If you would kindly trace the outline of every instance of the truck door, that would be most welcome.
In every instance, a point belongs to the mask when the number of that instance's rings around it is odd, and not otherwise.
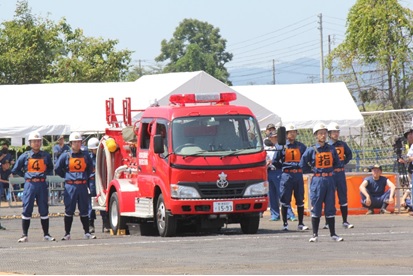
[[[153,127],[155,125],[155,121],[151,119],[142,119],[141,124],[139,139],[139,146],[137,155],[138,161],[138,186],[142,197],[150,197],[153,191],[152,186],[153,188],[152,173],[153,175],[152,159],[150,155],[154,155],[150,150],[152,141],[151,136],[151,132],[154,130]]]
[[[168,175],[169,169],[168,161],[169,157],[168,153],[171,151],[169,145],[168,132],[169,134],[168,127],[168,122],[162,119],[158,119],[156,123],[156,132],[155,134],[159,135],[163,138],[164,152],[160,154],[153,154],[151,159],[152,161],[152,165],[154,176],[156,179],[156,181],[160,181],[166,184]]]

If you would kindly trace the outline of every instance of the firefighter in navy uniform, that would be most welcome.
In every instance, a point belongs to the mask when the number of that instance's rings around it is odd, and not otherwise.
[[[318,242],[318,231],[323,205],[324,203],[324,212],[330,232],[331,240],[339,242],[344,240],[335,233],[335,216],[336,212],[335,205],[335,185],[333,177],[333,172],[339,163],[339,158],[336,149],[327,143],[327,127],[322,123],[317,123],[313,129],[313,133],[316,139],[316,143],[313,147],[308,147],[301,159],[300,164],[302,167],[307,169],[312,168],[313,174],[309,188],[310,192],[311,207],[311,215],[313,235],[309,240],[311,242]]]
[[[22,225],[23,235],[17,242],[28,242],[28,232],[33,211],[35,199],[36,200],[40,216],[42,229],[44,234],[44,241],[56,241],[49,233],[49,222],[48,187],[46,180],[46,175],[52,175],[53,171],[53,163],[50,154],[39,149],[42,147],[42,136],[37,132],[30,132],[28,139],[31,149],[19,156],[19,157],[11,171],[11,177],[16,174],[25,178],[25,182],[22,200],[23,205],[22,220]]]
[[[286,144],[281,151],[276,151],[273,160],[273,165],[278,168],[282,169],[282,172],[280,182],[280,191],[281,211],[283,222],[283,230],[288,230],[287,215],[288,208],[291,206],[291,201],[293,192],[296,201],[298,217],[298,230],[302,231],[310,229],[303,224],[304,210],[304,186],[303,173],[299,163],[302,155],[305,151],[306,147],[303,143],[296,141],[297,131],[294,125],[291,124],[286,126],[287,141]]]
[[[65,234],[62,240],[71,240],[71,235],[70,234],[73,220],[73,216],[76,208],[76,203],[78,206],[80,219],[83,227],[85,239],[95,239],[96,237],[90,233],[89,228],[88,206],[90,199],[88,189],[89,176],[93,173],[93,162],[88,153],[81,150],[82,142],[82,138],[79,132],[72,132],[69,137],[69,142],[71,147],[70,151],[63,152],[56,162],[55,173],[65,179],[64,201],[65,207],[64,225],[65,229]]]
[[[340,160],[338,166],[334,169],[333,174],[334,180],[339,201],[340,209],[343,223],[342,224],[343,228],[347,229],[354,228],[354,225],[349,223],[347,220],[348,214],[347,186],[346,180],[345,169],[345,165],[349,163],[352,158],[352,152],[346,142],[339,140],[340,128],[338,124],[333,122],[328,125],[328,134],[330,138],[329,144],[335,147]],[[328,224],[326,223],[323,229],[328,229]]]
[[[280,150],[283,148],[277,144],[277,134],[275,130],[269,133],[268,141],[271,141],[271,145],[267,142],[264,147],[267,154],[267,170],[269,186],[269,194],[270,212],[271,218],[270,216],[270,221],[276,221],[280,220],[280,213],[279,215],[280,210],[279,206],[280,188],[280,183],[279,179],[281,174],[281,170],[276,168],[272,163],[273,157],[276,150]]]
[[[88,140],[87,146],[89,151],[89,156],[91,157],[93,164],[93,173],[89,177],[89,184],[90,198],[88,206],[89,226],[89,230],[91,234],[95,232],[94,220],[96,219],[96,212],[92,209],[92,205],[91,198],[96,196],[95,170],[96,160],[96,154],[99,144],[99,139],[93,137]],[[106,211],[102,210],[100,212],[102,219],[102,232],[109,232],[109,228],[110,228],[109,224],[108,215]]]

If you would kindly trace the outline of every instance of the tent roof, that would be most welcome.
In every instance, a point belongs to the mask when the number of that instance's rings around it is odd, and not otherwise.
[[[87,132],[102,132],[107,126],[105,118],[105,100],[111,97],[121,106],[121,100],[127,97],[132,97],[135,90],[132,83],[122,82],[115,83],[67,83],[45,84],[11,85],[0,85],[0,93],[3,105],[1,109],[3,114],[7,114],[7,120],[3,120],[0,126],[0,137],[25,137],[32,131],[37,130],[43,135],[55,135],[68,134],[72,131]]]
[[[241,94],[266,108],[281,117],[283,125],[291,123],[295,125],[298,129],[312,128],[318,122],[323,122],[327,124],[331,122],[335,122],[339,124],[341,129],[346,128],[364,127],[364,119],[347,88],[343,82],[337,83],[296,84],[284,85],[265,85],[243,86],[232,86],[232,88]]]
[[[202,71],[195,72],[188,72],[172,73],[152,75],[145,75],[135,81],[137,91],[144,93],[144,96],[139,96],[140,102],[143,97],[147,97],[145,103],[156,98],[161,106],[169,104],[169,95],[174,94],[193,93],[197,94],[204,93],[233,92],[237,93],[237,100],[232,104],[247,106],[249,107],[256,117],[260,125],[261,129],[265,129],[266,125],[270,123],[280,124],[281,120],[279,116],[269,110],[265,107],[258,103],[252,98],[246,97],[210,75]],[[136,106],[137,102],[132,99],[132,106]],[[147,107],[146,105],[137,108],[139,109]]]
[[[305,84],[287,85],[228,86],[203,71],[196,72],[173,73],[144,76],[134,82],[94,83],[68,83],[46,84],[12,85],[0,85],[0,94],[2,101],[2,113],[7,115],[0,126],[0,137],[26,137],[30,131],[37,130],[43,135],[55,135],[68,134],[72,131],[87,132],[102,132],[108,127],[105,118],[105,99],[114,98],[115,104],[115,111],[119,115],[122,111],[122,100],[129,96],[132,100],[132,109],[146,109],[156,98],[161,105],[168,105],[170,94],[186,93],[237,92],[237,99],[234,104],[248,106],[256,116],[263,130],[268,123],[281,124],[281,117],[284,125],[292,122],[298,128],[312,128],[316,122],[321,121],[328,123],[335,120],[341,127],[360,127],[364,125],[363,118],[346,87],[344,83]]]
[[[108,127],[105,117],[105,99],[114,98],[115,110],[117,114],[122,114],[122,100],[130,96],[132,109],[146,109],[156,98],[161,105],[169,105],[169,95],[176,93],[203,93],[236,91],[203,71],[196,72],[173,73],[154,75],[146,75],[134,82],[90,83],[66,83],[44,84],[12,85],[0,85],[0,94],[3,104],[1,110],[3,114],[7,114],[7,120],[3,120],[0,126],[0,137],[25,137],[32,131],[37,130],[43,135],[55,135],[68,134],[72,131],[87,132],[102,132]],[[280,122],[279,117],[253,101],[239,94],[235,104],[248,106],[256,116],[262,128],[270,122]]]

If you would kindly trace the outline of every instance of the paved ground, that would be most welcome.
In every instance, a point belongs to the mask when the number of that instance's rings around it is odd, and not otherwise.
[[[39,218],[33,219],[29,234],[30,242],[22,244],[16,243],[21,234],[20,208],[1,207],[0,211],[1,223],[8,229],[0,232],[0,273],[39,274],[260,274],[395,274],[413,275],[413,218],[405,214],[350,216],[349,221],[354,224],[356,228],[347,230],[337,227],[337,231],[346,241],[339,243],[329,240],[328,230],[320,230],[320,241],[315,244],[307,242],[312,233],[295,231],[297,222],[291,222],[289,232],[281,231],[281,222],[268,222],[269,214],[265,213],[258,233],[254,235],[242,235],[238,225],[230,225],[219,234],[205,233],[192,234],[186,233],[173,238],[143,237],[138,235],[116,236],[97,232],[97,240],[84,240],[79,219],[75,218],[72,233],[73,241],[43,242]],[[58,239],[63,235],[63,206],[53,206],[49,209],[52,214],[50,232]],[[310,226],[310,219],[306,216],[305,223]],[[101,220],[97,220],[97,228],[101,228]],[[337,217],[338,225],[342,219]]]

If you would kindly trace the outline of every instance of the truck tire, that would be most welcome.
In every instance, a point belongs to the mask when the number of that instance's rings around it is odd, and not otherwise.
[[[127,226],[126,224],[127,220],[124,216],[123,218],[120,213],[119,200],[116,192],[114,192],[111,196],[109,206],[109,223],[114,235],[118,235],[118,230],[123,229],[127,230]]]
[[[240,223],[242,232],[245,234],[256,234],[259,228],[260,216],[260,214],[258,213],[255,213],[251,214],[245,214],[243,218],[241,219]]]
[[[160,237],[168,237],[175,236],[177,227],[176,217],[175,219],[167,210],[162,194],[160,194],[157,201],[156,213],[155,218],[156,216],[156,223]]]

